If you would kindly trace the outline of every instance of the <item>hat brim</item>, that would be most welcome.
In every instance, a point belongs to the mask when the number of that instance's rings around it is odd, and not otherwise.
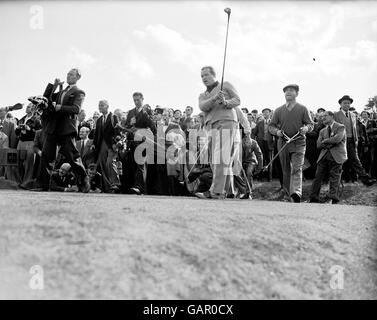
[[[299,91],[299,87],[297,86],[291,85],[287,85],[289,86],[285,86],[283,89],[283,93],[284,92],[288,89],[291,88],[298,92]]]
[[[344,101],[350,101],[351,105],[353,103],[353,99],[351,98],[343,98],[339,100],[338,101],[339,105],[340,104]]]

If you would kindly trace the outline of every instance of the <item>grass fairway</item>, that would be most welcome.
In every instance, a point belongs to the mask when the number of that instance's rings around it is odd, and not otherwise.
[[[363,206],[312,204],[297,204],[274,201],[202,200],[191,198],[93,194],[41,193],[10,190],[0,190],[1,207],[0,212],[0,299],[17,299],[210,299],[377,299],[377,215],[375,207]],[[41,265],[44,273],[44,290],[30,290],[29,283],[32,276],[29,271],[33,265]],[[335,290],[330,287],[330,270],[336,264],[344,269],[344,290]]]

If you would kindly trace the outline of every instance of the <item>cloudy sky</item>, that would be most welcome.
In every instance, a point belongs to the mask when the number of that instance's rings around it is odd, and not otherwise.
[[[352,95],[356,109],[362,110],[369,97],[377,94],[377,1],[336,1],[330,2],[286,1],[108,1],[32,1],[5,2],[0,2],[0,105],[10,105],[19,102],[25,102],[28,96],[42,93],[47,83],[57,77],[63,79],[70,68],[76,66],[82,70],[83,75],[78,85],[87,92],[83,108],[90,114],[96,110],[100,99],[108,99],[112,109],[119,108],[127,110],[133,107],[132,94],[136,90],[144,93],[145,103],[183,109],[187,105],[192,105],[198,111],[197,100],[199,93],[204,90],[200,77],[200,68],[205,65],[214,65],[220,80],[225,39],[226,21],[225,6],[232,9],[229,34],[225,79],[233,83],[240,94],[242,106],[259,109],[266,107],[276,108],[284,102],[282,87],[288,83],[296,83],[300,85],[299,101],[313,110],[323,107],[333,110],[338,109],[337,100],[344,94]]]

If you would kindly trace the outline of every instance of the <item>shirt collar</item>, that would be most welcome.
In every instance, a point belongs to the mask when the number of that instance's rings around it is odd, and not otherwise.
[[[210,93],[214,88],[218,86],[219,82],[217,81],[215,82],[211,85],[207,86],[207,92]]]
[[[293,107],[298,103],[296,102],[295,102],[291,104],[290,102],[286,102],[285,106],[288,108],[290,104],[291,105],[292,105],[291,109],[293,109]]]
[[[342,111],[345,116],[346,114],[346,110],[345,112],[342,108],[341,111]],[[348,115],[351,115],[351,111],[348,111]]]

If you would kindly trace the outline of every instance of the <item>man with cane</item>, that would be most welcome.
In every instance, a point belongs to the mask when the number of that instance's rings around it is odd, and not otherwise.
[[[269,125],[269,129],[270,133],[278,137],[278,150],[283,173],[283,188],[286,196],[291,198],[293,202],[301,202],[302,188],[302,169],[304,162],[304,158],[306,146],[306,139],[305,134],[313,129],[314,124],[309,112],[306,107],[296,102],[299,90],[299,86],[295,84],[291,84],[284,87],[283,91],[285,95],[286,103],[275,110]],[[292,139],[295,135],[296,137]]]

